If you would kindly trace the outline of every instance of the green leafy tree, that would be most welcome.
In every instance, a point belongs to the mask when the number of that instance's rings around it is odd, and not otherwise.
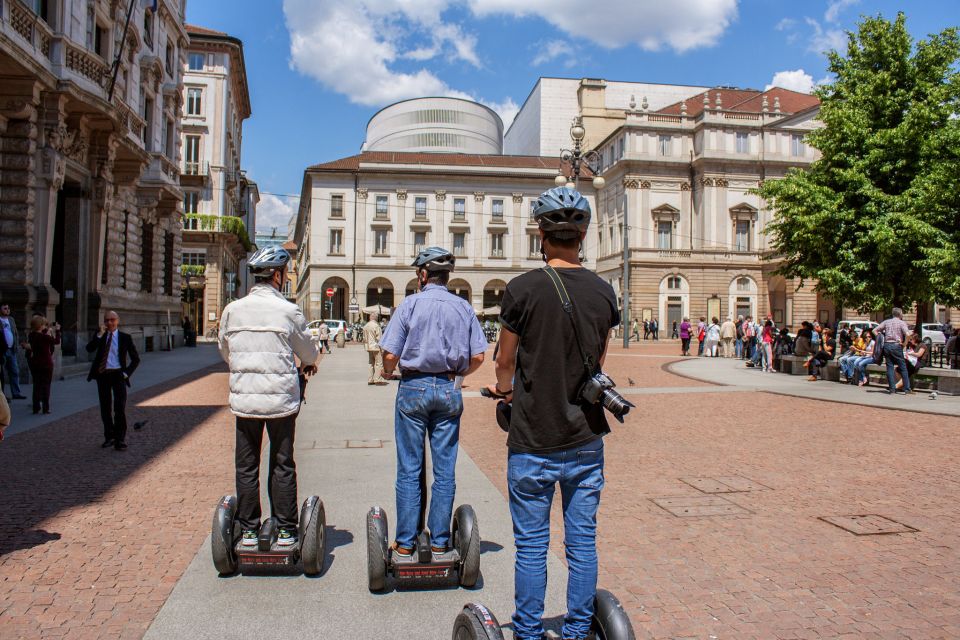
[[[783,276],[816,281],[816,288],[841,304],[867,311],[931,301],[954,305],[960,303],[960,72],[960,38],[955,27],[914,43],[902,12],[893,23],[878,16],[863,19],[857,32],[849,32],[846,56],[834,51],[829,54],[829,69],[836,79],[816,92],[821,101],[819,118],[825,126],[807,135],[806,140],[823,155],[806,169],[792,169],[784,179],[766,181],[758,192],[772,203],[775,218],[768,228],[777,258],[784,260],[778,271]]]

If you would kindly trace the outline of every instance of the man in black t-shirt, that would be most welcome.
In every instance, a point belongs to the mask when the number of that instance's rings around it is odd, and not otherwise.
[[[603,437],[609,430],[602,405],[580,401],[580,391],[589,376],[601,370],[611,328],[620,324],[617,300],[612,287],[581,265],[580,253],[591,215],[589,203],[575,190],[560,186],[539,196],[533,214],[539,225],[544,259],[560,278],[557,285],[543,269],[521,275],[508,283],[502,302],[500,348],[496,366],[497,384],[488,388],[493,395],[513,400],[508,440],[508,489],[516,543],[514,637],[518,640],[542,639],[550,508],[557,484],[561,489],[569,576],[563,638],[581,639],[589,635],[597,578],[596,523],[603,478]],[[561,303],[560,284],[566,291],[572,304],[573,322]]]

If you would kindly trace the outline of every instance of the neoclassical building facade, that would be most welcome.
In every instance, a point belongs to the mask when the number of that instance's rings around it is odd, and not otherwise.
[[[753,192],[764,180],[780,178],[792,167],[804,167],[815,160],[818,152],[804,143],[804,135],[820,124],[816,121],[819,103],[816,97],[777,88],[762,92],[716,88],[654,111],[634,103],[626,110],[624,122],[597,145],[607,186],[598,194],[597,229],[599,236],[598,273],[621,293],[624,261],[624,208],[627,213],[626,242],[629,247],[631,318],[656,319],[665,330],[684,317],[772,316],[777,323],[791,325],[810,318],[832,323],[837,317],[832,302],[773,273],[777,264],[770,254],[768,237],[763,231],[773,218],[769,206]]]
[[[256,183],[248,179],[241,166],[243,123],[252,115],[242,41],[225,33],[193,25],[186,25],[189,41],[184,70],[182,138],[183,156],[181,181],[184,197],[182,288],[183,314],[189,317],[201,336],[218,325],[222,310],[229,302],[246,294],[248,283],[246,260],[252,248],[259,191]]]
[[[134,2],[132,18],[125,29],[128,3],[115,0],[40,2],[9,0],[0,3],[0,300],[11,305],[22,327],[33,311],[59,321],[64,329],[64,364],[87,359],[83,345],[107,309],[115,309],[142,350],[159,349],[178,336],[180,217],[182,194],[179,184],[179,141],[183,56],[187,40],[183,17],[183,2],[159,0],[156,11]]]
[[[381,152],[368,152],[311,167],[305,170],[300,206],[292,238],[298,248],[297,302],[309,318],[355,319],[349,308],[353,300],[360,308],[379,304],[391,309],[416,290],[415,270],[409,265],[420,248],[434,244],[449,248],[457,257],[457,266],[449,285],[451,291],[469,301],[477,312],[495,315],[507,283],[515,276],[542,265],[539,232],[531,217],[532,204],[541,193],[552,185],[557,172],[558,159],[522,156]],[[596,243],[594,238],[587,243],[588,268],[595,268]],[[585,189],[585,195],[593,203],[592,189]]]

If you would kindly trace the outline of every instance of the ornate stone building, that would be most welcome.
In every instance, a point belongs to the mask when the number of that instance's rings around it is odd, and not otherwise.
[[[243,123],[251,114],[251,110],[242,41],[224,33],[188,24],[189,43],[187,48],[183,92],[184,112],[182,126],[183,145],[181,183],[184,192],[183,275],[183,313],[191,318],[201,337],[218,325],[222,309],[232,300],[246,295],[248,282],[246,260],[251,249],[259,192],[256,184],[247,178],[241,167]]]
[[[22,328],[33,311],[58,320],[64,328],[64,363],[87,358],[82,345],[98,325],[105,309],[117,310],[124,326],[145,352],[167,345],[178,327],[180,230],[179,137],[183,55],[187,40],[183,22],[183,2],[159,1],[157,12],[119,0],[39,2],[0,1],[0,299],[11,305]],[[127,27],[127,9],[134,7]]]
[[[348,311],[352,299],[360,308],[378,304],[393,308],[416,290],[415,272],[409,265],[419,250],[432,244],[447,247],[457,256],[457,266],[448,287],[472,304],[476,311],[495,315],[507,282],[515,276],[542,265],[538,228],[531,218],[532,204],[543,191],[552,186],[560,159],[523,156],[384,152],[365,152],[358,155],[309,167],[305,170],[300,206],[292,238],[298,247],[297,264],[299,278],[296,293],[297,301],[310,320],[325,318],[352,320],[358,316]],[[587,267],[595,268],[596,243],[589,238],[586,247]],[[581,185],[591,203],[594,199],[591,187]]]
[[[777,322],[792,325],[808,318],[832,323],[837,315],[832,302],[773,273],[778,263],[770,258],[768,239],[763,230],[773,217],[768,205],[752,192],[763,180],[782,177],[790,167],[806,166],[817,158],[816,150],[804,144],[804,135],[817,126],[818,98],[778,88],[764,91],[715,88],[655,111],[634,100],[625,112],[624,122],[598,144],[606,185],[598,196],[597,226],[599,249],[598,272],[620,292],[622,288],[625,204],[627,209],[630,268],[631,318],[657,318],[665,331],[683,317],[772,316]]]

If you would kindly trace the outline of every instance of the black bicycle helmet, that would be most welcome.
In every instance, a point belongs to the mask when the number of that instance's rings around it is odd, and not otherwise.
[[[279,246],[269,246],[258,250],[248,261],[248,268],[251,272],[258,273],[265,273],[281,269],[289,263],[290,259],[290,255],[286,250]]]
[[[533,214],[534,219],[544,232],[559,237],[565,236],[571,238],[576,237],[587,228],[591,220],[591,209],[588,200],[574,189],[566,186],[552,188],[540,195],[535,204]]]
[[[440,247],[429,247],[419,252],[416,258],[411,265],[419,269],[424,269],[429,272],[444,271],[453,271],[455,266],[455,258],[452,253]]]

